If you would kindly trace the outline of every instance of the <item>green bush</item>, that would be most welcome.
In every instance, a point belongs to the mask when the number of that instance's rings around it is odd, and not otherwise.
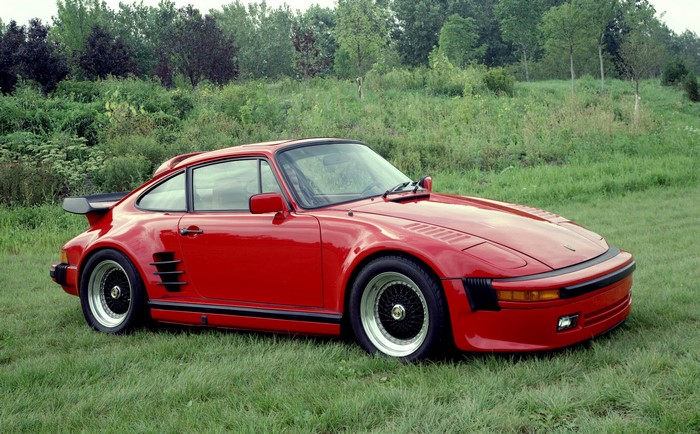
[[[58,84],[52,95],[55,98],[61,98],[77,102],[88,103],[99,100],[99,98],[101,91],[99,82],[87,81],[64,80],[58,83]]]
[[[54,201],[59,196],[61,182],[51,173],[51,169],[42,164],[33,164],[29,162],[4,162],[0,161],[0,204],[7,206],[30,206]]]
[[[426,82],[428,90],[434,95],[457,96],[462,96],[464,89],[464,82],[461,76],[459,68],[455,67],[439,49],[435,48],[429,55],[430,70],[428,70]]]
[[[150,165],[147,159],[140,155],[128,155],[122,156],[114,157],[106,161],[102,168],[94,173],[93,181],[99,191],[108,192],[130,191],[141,184],[151,176],[150,169]]]
[[[487,70],[483,78],[484,84],[488,90],[498,95],[505,95],[512,96],[513,94],[515,80],[508,72],[505,68],[492,68]]]
[[[661,84],[667,86],[671,86],[680,84],[688,73],[688,71],[684,63],[679,60],[675,60],[666,64],[662,73]]]
[[[700,92],[698,86],[698,82],[696,77],[694,73],[689,73],[684,77],[683,82],[683,86],[690,101],[693,102],[700,102]]]

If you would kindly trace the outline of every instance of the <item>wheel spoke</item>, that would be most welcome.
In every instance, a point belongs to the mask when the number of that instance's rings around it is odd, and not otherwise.
[[[415,282],[405,275],[397,272],[385,272],[377,275],[367,284],[361,298],[361,318],[364,330],[372,343],[382,352],[388,355],[400,357],[409,355],[414,352],[422,345],[426,338],[428,330],[429,318],[426,300],[422,292]]]
[[[99,263],[90,274],[87,297],[90,309],[95,320],[102,326],[112,328],[119,326],[124,322],[131,307],[131,285],[125,271],[121,265],[115,261],[106,260]]]

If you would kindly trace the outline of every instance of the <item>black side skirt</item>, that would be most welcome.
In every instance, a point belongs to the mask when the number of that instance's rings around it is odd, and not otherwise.
[[[341,324],[342,314],[314,313],[271,309],[236,307],[216,305],[159,301],[149,301],[148,305],[152,309],[156,309],[187,312],[206,314],[217,314],[235,316],[252,317],[285,320],[320,323]]]

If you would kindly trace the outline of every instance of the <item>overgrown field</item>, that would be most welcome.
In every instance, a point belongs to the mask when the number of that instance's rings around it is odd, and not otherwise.
[[[668,432],[695,433],[700,431],[700,249],[700,108],[683,102],[680,92],[646,83],[642,115],[635,123],[630,110],[633,103],[627,83],[615,82],[603,96],[581,80],[579,98],[566,98],[567,82],[518,84],[513,99],[486,95],[464,98],[438,97],[388,84],[369,91],[365,103],[357,102],[352,86],[336,82],[253,84],[182,95],[192,102],[188,115],[161,126],[132,102],[135,111],[116,122],[110,114],[96,134],[96,143],[79,148],[91,155],[120,155],[100,162],[100,169],[131,173],[133,160],[143,158],[145,168],[173,153],[290,136],[342,136],[365,140],[412,175],[432,174],[437,190],[478,195],[539,206],[572,219],[605,236],[611,244],[633,252],[637,260],[631,316],[621,328],[586,345],[555,352],[520,355],[470,354],[413,366],[368,356],[351,341],[174,327],[147,329],[128,336],[108,336],[91,331],[83,320],[78,299],[66,294],[48,278],[48,266],[57,259],[60,244],[87,226],[84,218],[63,213],[56,205],[0,207],[0,432],[224,432]],[[30,139],[71,136],[49,129],[21,133]],[[94,187],[100,179],[87,168],[80,188]],[[248,95],[240,107],[224,97],[227,93]],[[146,84],[110,81],[123,97],[126,87]],[[175,92],[162,94],[175,101]],[[124,170],[115,170],[120,157]]]
[[[600,93],[599,83],[591,78],[579,79],[577,96],[572,98],[566,82],[517,83],[513,97],[496,96],[483,88],[478,78],[446,76],[398,70],[367,78],[365,101],[358,100],[354,84],[333,79],[234,84],[220,88],[204,85],[194,90],[178,88],[169,91],[154,83],[132,79],[97,82],[62,82],[49,99],[26,85],[10,96],[0,96],[0,205],[32,205],[50,202],[64,195],[129,189],[147,179],[161,162],[174,155],[199,150],[210,150],[245,143],[288,138],[330,136],[363,140],[411,176],[440,173],[470,173],[469,181],[485,172],[499,173],[513,168],[578,166],[589,170],[578,174],[586,180],[593,177],[609,184],[588,186],[585,193],[637,191],[656,185],[686,185],[698,182],[699,170],[692,170],[700,157],[698,149],[700,105],[688,103],[680,90],[644,82],[642,112],[634,119],[632,87],[624,81],[609,81],[607,91]],[[594,174],[600,170],[615,177],[604,180]]]

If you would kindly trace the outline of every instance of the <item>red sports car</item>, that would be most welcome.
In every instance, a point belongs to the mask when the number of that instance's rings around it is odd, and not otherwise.
[[[152,180],[131,192],[68,198],[62,203],[66,211],[86,215],[91,227],[63,246],[60,263],[52,266],[51,276],[67,293],[79,296],[84,316],[91,327],[107,333],[126,333],[148,319],[168,323],[338,336],[345,327],[366,351],[409,360],[421,359],[452,345],[463,351],[533,351],[564,347],[594,337],[619,325],[630,313],[632,277],[635,263],[630,253],[609,246],[602,237],[562,217],[534,208],[484,199],[434,193],[428,176],[414,182],[361,142],[336,139],[311,139],[262,143],[175,157],[161,165]]]

